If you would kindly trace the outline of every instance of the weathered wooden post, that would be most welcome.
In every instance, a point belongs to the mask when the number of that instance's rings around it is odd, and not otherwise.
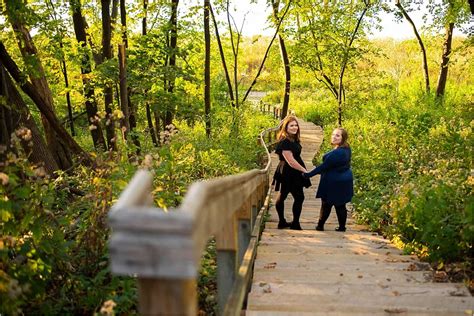
[[[237,252],[238,246],[237,229],[237,216],[234,214],[231,219],[227,222],[223,228],[216,236],[217,264],[217,281],[218,303],[219,311],[222,312],[231,291],[234,282],[238,264]]]
[[[192,234],[192,219],[190,215],[178,211],[165,213],[160,209],[151,207],[151,191],[152,177],[150,173],[142,170],[136,174],[109,214],[109,224],[112,229],[112,235],[109,241],[109,252],[111,260],[111,269],[114,274],[123,275],[136,275],[138,280],[139,298],[139,313],[146,315],[197,315],[197,292],[196,279],[199,256],[195,252],[195,246]]]
[[[237,223],[238,229],[237,233],[238,243],[237,241],[238,247],[238,252],[237,259],[239,264],[241,263],[245,252],[247,248],[250,241],[251,231],[251,207],[250,198],[248,198],[242,205],[236,213]]]

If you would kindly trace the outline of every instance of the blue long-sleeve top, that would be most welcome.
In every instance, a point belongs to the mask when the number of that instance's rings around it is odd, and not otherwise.
[[[334,205],[340,205],[351,201],[353,194],[353,176],[351,168],[351,149],[347,147],[339,147],[330,151],[323,156],[323,162],[311,171],[303,175],[306,177],[311,177],[317,174],[322,174],[316,195],[316,197]]]

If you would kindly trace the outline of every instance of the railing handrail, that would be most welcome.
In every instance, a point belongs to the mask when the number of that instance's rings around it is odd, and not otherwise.
[[[271,160],[267,142],[271,147],[275,142],[275,135],[278,128],[274,127],[261,132],[258,139],[265,149],[268,161],[264,169],[254,169],[240,174],[196,182],[191,185],[181,205],[174,210],[165,213],[152,206],[151,194],[152,176],[149,171],[139,170],[113,207],[109,215],[109,223],[113,232],[109,243],[112,273],[138,276],[140,293],[139,304],[141,313],[146,313],[163,311],[163,305],[168,305],[167,314],[196,314],[196,293],[180,294],[175,303],[163,302],[167,297],[152,299],[150,291],[145,291],[144,287],[149,287],[164,295],[172,288],[178,287],[180,291],[193,292],[201,255],[208,240],[215,234],[218,253],[218,260],[230,262],[229,266],[217,264],[224,274],[231,273],[238,284],[242,283],[237,273],[241,262],[248,264],[248,258],[244,259],[245,252],[255,253],[256,242],[254,234],[260,231],[263,215],[258,215],[260,209],[268,209],[269,197],[269,177]],[[221,312],[232,293],[243,289],[232,289],[233,283],[225,285],[219,291]],[[233,297],[234,309],[239,309],[243,302]],[[226,313],[237,313],[226,308]],[[230,281],[219,279],[222,284]],[[253,267],[246,267],[247,271]]]

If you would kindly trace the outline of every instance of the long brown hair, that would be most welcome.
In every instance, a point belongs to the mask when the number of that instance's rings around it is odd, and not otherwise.
[[[296,117],[291,115],[285,117],[284,120],[283,120],[280,125],[280,129],[277,136],[278,140],[281,140],[287,138],[293,141],[300,142],[300,128],[299,123]],[[298,125],[298,130],[295,136],[291,135],[287,132],[288,123],[295,121]]]
[[[348,132],[344,128],[340,127],[333,129],[335,130],[339,130],[341,133],[341,138],[342,136],[341,143],[341,144],[337,146],[340,147],[350,148],[350,146],[348,142],[347,143],[348,137]]]

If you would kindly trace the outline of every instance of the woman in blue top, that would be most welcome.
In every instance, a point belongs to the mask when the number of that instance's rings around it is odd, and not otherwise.
[[[321,198],[322,202],[319,219],[316,230],[320,231],[324,231],[324,225],[330,214],[333,205],[335,207],[339,225],[335,231],[345,232],[346,228],[347,210],[345,204],[351,201],[353,194],[353,176],[350,163],[351,161],[351,149],[347,142],[348,134],[346,130],[342,128],[337,128],[332,132],[331,139],[331,143],[335,148],[323,156],[323,163],[304,175],[306,177],[311,177],[317,174],[321,174],[320,181],[316,196],[317,198]]]

